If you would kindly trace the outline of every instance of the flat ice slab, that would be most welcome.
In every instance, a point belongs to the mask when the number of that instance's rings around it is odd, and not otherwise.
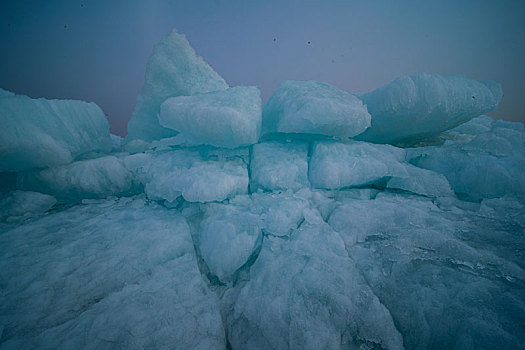
[[[253,144],[258,141],[261,128],[261,104],[260,91],[255,87],[235,87],[226,90],[190,96],[169,97],[161,106],[159,117],[160,124],[164,127],[175,130],[180,133],[177,137],[183,138],[181,142],[190,145],[209,145],[220,147],[234,148]]]
[[[264,106],[263,113],[263,133],[270,133],[276,132],[283,133],[294,133],[315,134],[345,138],[352,137],[361,133],[370,126],[370,115],[361,101],[351,94],[328,84],[314,81],[283,81]]]

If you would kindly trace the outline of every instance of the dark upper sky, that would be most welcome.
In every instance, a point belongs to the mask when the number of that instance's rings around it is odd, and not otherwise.
[[[145,65],[153,45],[175,28],[186,35],[194,48],[231,85],[254,85],[259,87],[265,101],[283,79],[324,81],[351,92],[367,91],[385,84],[400,75],[422,72],[463,75],[478,80],[494,79],[503,85],[504,97],[500,109],[490,115],[503,119],[525,121],[525,0],[445,0],[441,1],[421,0],[272,1],[182,0],[178,1],[98,0],[59,0],[47,1],[1,0],[0,9],[0,87],[33,97],[82,99],[96,102],[108,115],[112,131],[123,136],[144,78]]]

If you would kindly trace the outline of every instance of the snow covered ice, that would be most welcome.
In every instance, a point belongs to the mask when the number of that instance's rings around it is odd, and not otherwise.
[[[126,139],[111,134],[103,112],[92,102],[35,99],[0,90],[0,349],[139,349],[146,348],[175,349],[525,349],[525,129],[523,124],[493,119],[481,114],[497,108],[502,94],[499,83],[425,74],[399,78],[390,84],[368,93],[353,94],[319,82],[284,82],[263,106],[257,87],[231,87],[193,50],[184,36],[174,31],[154,48]]]

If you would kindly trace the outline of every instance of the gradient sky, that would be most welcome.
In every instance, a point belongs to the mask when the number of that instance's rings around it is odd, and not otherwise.
[[[421,72],[462,75],[479,80],[495,80],[503,84],[504,98],[498,111],[491,113],[493,117],[525,122],[525,0],[458,0],[432,1],[428,0],[250,1],[212,0],[208,1],[68,0],[38,1],[2,0],[0,7],[0,88],[34,97],[83,99],[96,102],[108,116],[112,132],[124,135],[143,81],[146,63],[153,46],[174,28],[185,34],[194,48],[231,85],[255,85],[261,89],[265,101],[283,79],[324,81],[351,92],[367,91],[388,83],[397,76]]]

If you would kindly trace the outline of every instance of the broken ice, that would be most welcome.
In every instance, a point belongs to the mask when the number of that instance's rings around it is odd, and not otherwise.
[[[525,348],[525,308],[525,131],[523,124],[496,120],[480,114],[496,109],[502,96],[500,84],[458,77],[424,74],[402,77],[369,93],[353,94],[320,82],[283,82],[263,107],[257,87],[231,87],[193,50],[184,36],[174,31],[154,48],[146,69],[145,81],[124,139],[111,134],[102,110],[91,102],[33,99],[0,89],[0,349],[41,348],[129,349],[134,348],[229,349],[316,349]]]

